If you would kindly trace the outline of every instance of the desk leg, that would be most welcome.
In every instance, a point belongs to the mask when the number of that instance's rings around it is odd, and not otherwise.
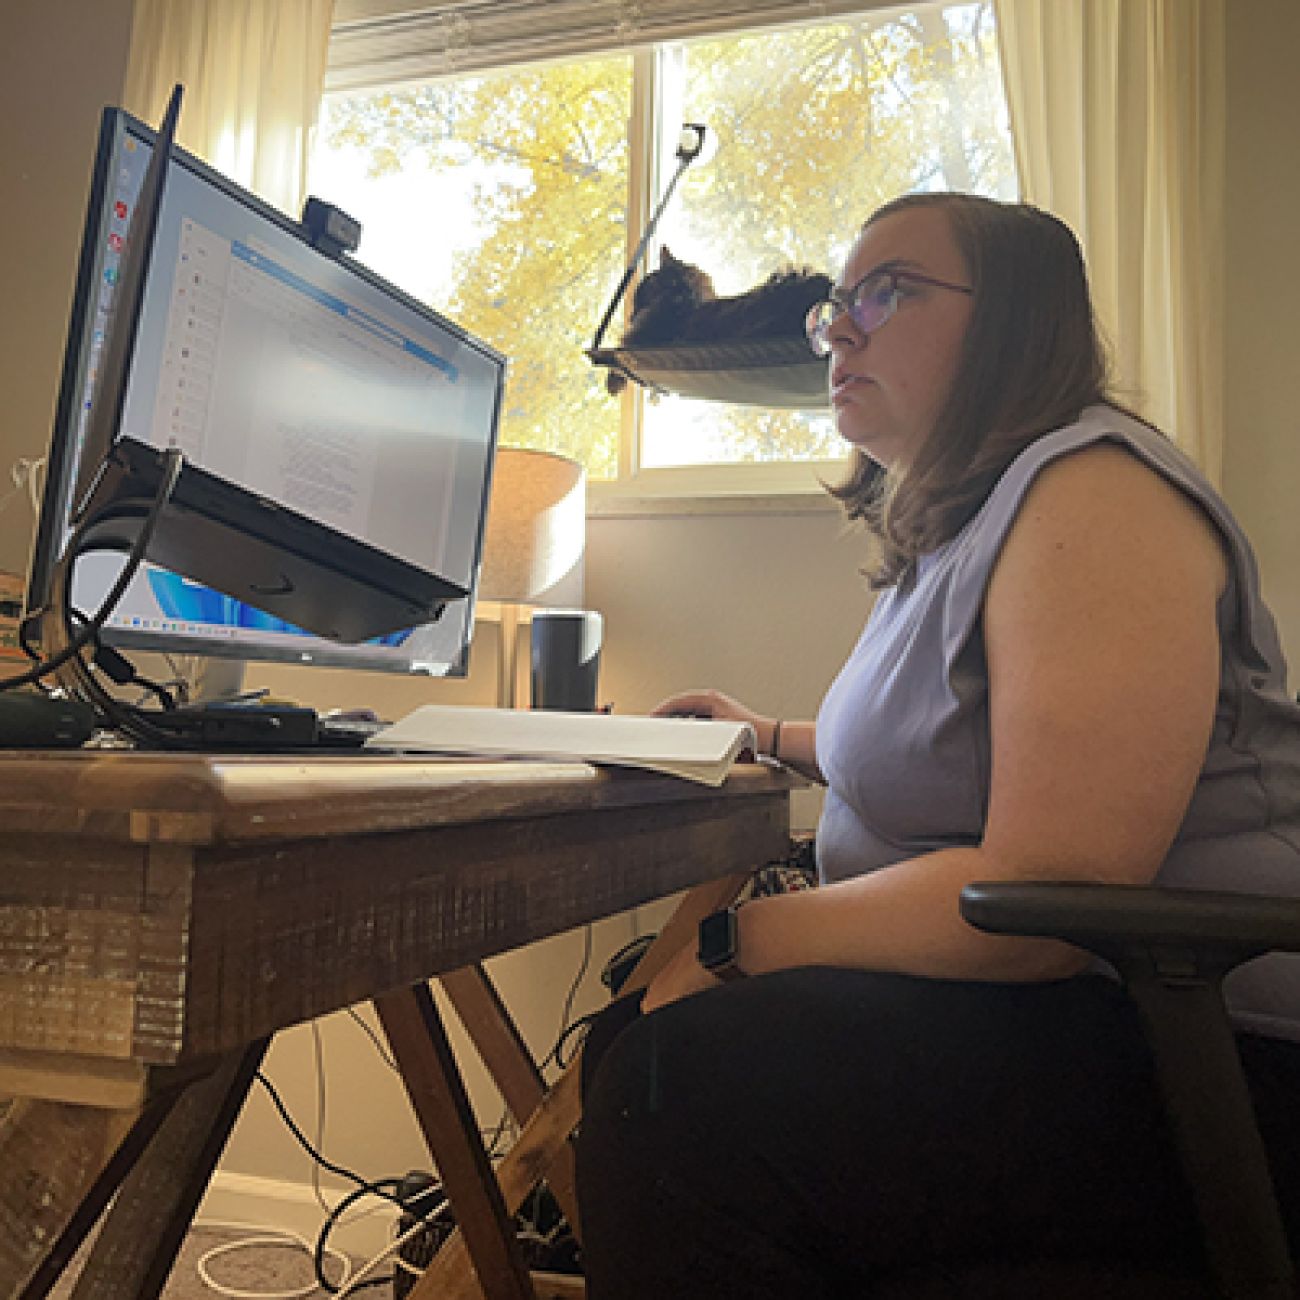
[[[73,1300],[154,1300],[159,1295],[270,1041],[264,1038],[223,1060],[211,1074],[189,1085],[180,1094],[145,1151],[126,1178],[72,1292]]]
[[[546,1085],[513,1021],[482,966],[477,964],[442,975],[439,980],[516,1121],[523,1127],[546,1095]],[[744,871],[689,889],[665,926],[635,968],[622,993],[643,989],[679,948],[694,939],[701,918],[732,903],[752,874]],[[575,1236],[581,1241],[572,1146],[565,1133],[551,1151],[532,1156],[532,1161],[544,1160],[545,1178]],[[578,1058],[573,1059],[566,1070],[577,1072]],[[507,1209],[515,1209],[507,1197]]]
[[[532,1300],[535,1295],[493,1171],[484,1151],[476,1121],[443,1026],[428,985],[420,984],[376,998],[374,1004],[400,1069],[403,1082],[473,1260],[483,1295],[489,1300]]]
[[[175,1098],[170,1094],[157,1099],[143,1110],[84,1195],[61,1232],[21,1291],[20,1300],[42,1300],[61,1276],[83,1241],[95,1224],[126,1175],[134,1165],[168,1113]],[[58,1148],[56,1140],[40,1142],[42,1160],[48,1170],[51,1151]],[[46,1140],[52,1136],[48,1125],[38,1125],[38,1130]],[[82,1118],[92,1124],[96,1113],[92,1111]],[[111,1123],[114,1112],[97,1112],[101,1117],[107,1114]],[[94,1146],[81,1149],[83,1157]]]
[[[439,980],[518,1125],[522,1129],[547,1095],[546,1084],[506,1007],[483,967],[478,963],[441,976]],[[574,1157],[571,1143],[563,1139],[556,1147],[543,1175],[576,1239],[580,1239]]]
[[[102,1209],[154,1125],[155,1116],[49,1101],[21,1098],[10,1101],[0,1118],[0,1295],[35,1300],[46,1293]],[[128,1158],[119,1154],[129,1148]]]
[[[567,1144],[580,1113],[578,1071],[566,1071],[529,1118],[520,1135],[496,1170],[496,1179],[507,1211],[516,1211],[545,1172],[558,1145]],[[476,1287],[463,1234],[457,1229],[442,1243],[430,1264],[408,1294],[407,1300],[479,1300],[481,1293]],[[544,1287],[537,1274],[531,1275],[539,1300],[557,1293],[554,1281]],[[582,1295],[584,1290],[581,1279],[569,1279],[570,1294]]]

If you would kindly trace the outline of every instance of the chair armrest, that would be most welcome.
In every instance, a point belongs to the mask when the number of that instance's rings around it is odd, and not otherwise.
[[[1146,886],[1049,882],[974,882],[963,888],[959,902],[962,916],[975,927],[994,933],[1054,938],[1083,947],[1113,961],[1118,955],[1144,950],[1191,954],[1222,970],[1268,951],[1300,952],[1300,899]]]

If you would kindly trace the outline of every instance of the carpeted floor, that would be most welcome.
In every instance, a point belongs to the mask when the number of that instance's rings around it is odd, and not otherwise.
[[[208,1262],[209,1272],[218,1284],[239,1292],[273,1295],[296,1291],[314,1280],[314,1272],[310,1258],[299,1248],[282,1247],[268,1244],[252,1246],[224,1254]],[[230,1231],[198,1227],[191,1231],[184,1242],[161,1300],[212,1300],[223,1293],[206,1285],[198,1274],[198,1262],[208,1251],[244,1236]],[[84,1250],[50,1294],[50,1300],[68,1300],[84,1254]],[[389,1284],[363,1289],[358,1293],[362,1300],[389,1300],[393,1288]],[[391,1265],[377,1270],[377,1276],[391,1277]],[[317,1288],[308,1294],[313,1297],[325,1297],[327,1293]]]

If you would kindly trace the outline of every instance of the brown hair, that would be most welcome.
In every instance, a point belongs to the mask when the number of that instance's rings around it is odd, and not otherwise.
[[[932,429],[909,466],[899,472],[887,471],[856,449],[848,478],[829,489],[852,518],[862,519],[881,544],[882,555],[871,584],[878,589],[908,580],[919,556],[954,537],[979,508],[1008,464],[1026,447],[1050,431],[1075,421],[1086,406],[1108,400],[1106,355],[1094,319],[1081,250],[1072,232],[1057,218],[1037,208],[958,193],[904,195],[879,208],[862,227],[910,208],[935,207],[944,211],[974,291],[972,312],[950,391]]]

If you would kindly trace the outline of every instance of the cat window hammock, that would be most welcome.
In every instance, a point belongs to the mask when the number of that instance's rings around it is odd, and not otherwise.
[[[656,394],[772,408],[811,409],[828,406],[826,359],[814,356],[803,338],[716,340],[640,346],[602,347],[603,339],[681,176],[703,150],[706,127],[700,123],[684,125],[676,152],[678,164],[603,315],[587,355],[593,364],[614,372]]]

